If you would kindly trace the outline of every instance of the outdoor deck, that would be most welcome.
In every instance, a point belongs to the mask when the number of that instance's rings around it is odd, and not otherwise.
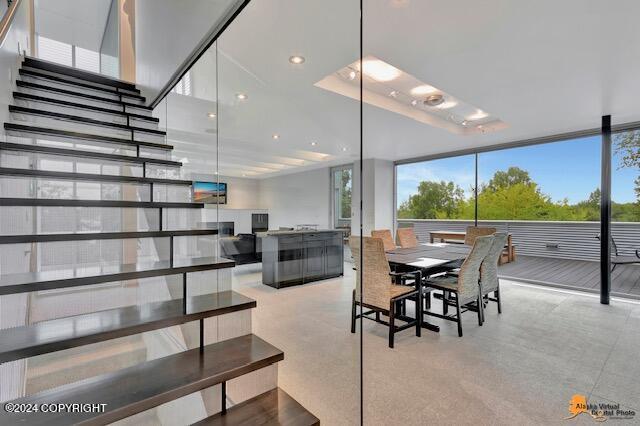
[[[600,287],[600,275],[599,262],[561,259],[546,257],[519,255],[515,262],[502,265],[499,270],[501,278],[541,283],[565,287],[573,287],[598,292]],[[612,293],[632,295],[640,298],[640,265],[618,265],[612,275]]]

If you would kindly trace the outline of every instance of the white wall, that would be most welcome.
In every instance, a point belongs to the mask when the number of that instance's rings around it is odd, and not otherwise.
[[[135,28],[136,50],[136,82],[143,93],[149,100],[153,100],[183,61],[189,56],[209,31],[226,12],[234,0],[191,0],[187,3],[173,0],[136,0],[136,17]]]
[[[219,181],[228,183],[229,199],[228,205],[220,205],[218,210],[212,205],[203,210],[203,221],[235,221],[235,233],[251,232],[251,213],[269,213],[269,229],[277,229],[281,227],[294,227],[300,224],[317,224],[319,228],[331,228],[330,213],[330,167],[262,179],[233,178],[221,176]],[[388,177],[382,164],[390,163],[390,180],[386,188],[379,188],[380,193],[393,187],[393,166],[391,161],[377,160],[381,162],[378,166],[378,175],[381,180]],[[190,177],[194,180],[216,181],[216,175],[194,174]],[[389,215],[383,219],[392,222],[392,201],[389,201]],[[384,206],[384,198],[379,195],[380,207]],[[382,212],[378,220],[383,220]]]
[[[316,224],[321,228],[330,228],[330,176],[329,168],[308,171],[269,178],[260,180],[259,185],[260,205],[269,212],[269,224],[271,229],[277,229],[281,226],[288,227],[294,227],[299,224]]]
[[[233,221],[235,234],[251,232],[251,213],[269,213],[262,208],[259,199],[259,180],[233,177],[220,176],[218,181],[227,183],[228,197],[228,203],[225,205],[206,205],[202,213],[202,222]],[[211,181],[217,181],[218,177],[214,175],[193,173],[190,178],[194,180]]]

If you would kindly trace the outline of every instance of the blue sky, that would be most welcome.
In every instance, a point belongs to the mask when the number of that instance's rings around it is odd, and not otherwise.
[[[479,182],[487,182],[497,170],[505,170],[514,165],[528,171],[533,180],[538,183],[542,191],[556,201],[566,198],[572,203],[585,200],[592,191],[600,186],[600,136],[564,142],[545,144],[479,154]],[[466,156],[398,166],[398,205],[416,191],[421,180],[438,180],[453,181],[466,190],[468,196],[474,181],[474,155]],[[617,202],[628,202],[635,201],[634,180],[640,173],[636,170],[619,168],[620,159],[615,156],[612,172],[612,199]]]

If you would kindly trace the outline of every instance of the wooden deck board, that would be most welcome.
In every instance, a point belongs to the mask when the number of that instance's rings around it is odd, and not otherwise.
[[[500,266],[499,272],[501,276],[552,283],[560,285],[592,290],[599,290],[600,284],[599,263],[597,262],[520,255],[515,262],[508,263]],[[640,297],[640,265],[618,265],[612,275],[612,293],[628,294]]]

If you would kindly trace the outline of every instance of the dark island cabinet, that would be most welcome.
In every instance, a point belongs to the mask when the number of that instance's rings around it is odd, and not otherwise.
[[[343,240],[342,231],[293,231],[268,233],[262,237],[262,266],[263,284],[278,288],[305,283],[342,275],[344,266]]]

